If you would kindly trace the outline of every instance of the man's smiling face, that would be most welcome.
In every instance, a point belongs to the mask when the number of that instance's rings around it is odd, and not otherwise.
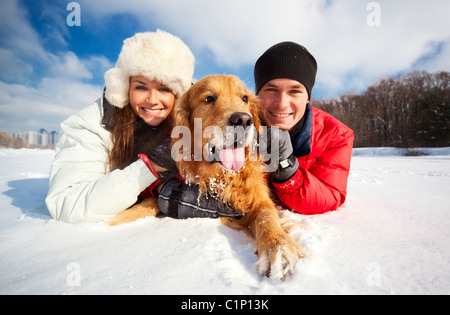
[[[297,81],[283,78],[284,79],[275,79],[268,82],[263,86],[258,94],[261,102],[261,118],[268,126],[276,126],[282,129],[289,130],[293,127],[300,121],[304,114],[309,97],[307,90],[304,85]]]

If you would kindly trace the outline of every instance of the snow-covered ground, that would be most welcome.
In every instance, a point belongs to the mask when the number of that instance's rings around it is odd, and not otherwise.
[[[47,191],[50,166],[54,151],[0,149],[0,294],[450,294],[450,148],[422,149],[430,155],[417,157],[403,157],[397,149],[383,148],[355,149],[353,156],[347,202],[338,211],[316,216],[303,216],[286,212],[281,213],[303,222],[304,228],[299,238],[307,253],[307,257],[298,263],[296,273],[284,282],[275,282],[257,274],[254,243],[241,232],[222,226],[218,220],[210,219],[175,220],[168,218],[148,218],[117,227],[110,227],[103,223],[71,225],[53,220],[48,213],[44,201]]]

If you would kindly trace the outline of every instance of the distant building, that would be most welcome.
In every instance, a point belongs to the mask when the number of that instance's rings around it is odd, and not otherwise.
[[[40,129],[39,133],[40,139],[39,144],[43,146],[48,146],[49,144],[49,136],[47,130],[43,129]]]
[[[44,147],[53,146],[57,143],[59,136],[57,132],[53,131],[49,134],[46,129],[41,129],[38,131],[32,131],[13,133],[13,138],[20,138],[24,140],[29,146],[36,147]]]
[[[59,136],[58,132],[54,131],[52,131],[49,136],[49,141],[51,145],[56,145],[57,141],[58,143]]]
[[[29,145],[39,145],[40,139],[39,133],[34,131],[29,131],[27,134],[27,140]]]

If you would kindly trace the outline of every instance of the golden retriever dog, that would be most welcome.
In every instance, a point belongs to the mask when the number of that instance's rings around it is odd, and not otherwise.
[[[204,78],[192,86],[177,102],[174,108],[175,130],[189,130],[190,139],[183,139],[182,133],[172,132],[172,157],[176,156],[177,165],[181,175],[187,183],[199,185],[201,193],[208,193],[245,214],[241,219],[220,218],[225,225],[248,232],[255,240],[259,258],[257,263],[259,272],[271,278],[284,280],[286,276],[294,271],[297,261],[304,256],[302,247],[290,237],[288,226],[281,223],[276,206],[271,198],[260,159],[252,154],[252,148],[255,144],[256,132],[260,126],[258,115],[258,99],[253,93],[249,92],[241,81],[233,76],[212,75]],[[146,199],[142,203],[120,213],[110,224],[119,224],[158,213],[156,199]],[[235,133],[230,138],[230,127],[240,129],[244,133]],[[187,143],[191,146],[188,150],[184,150]],[[216,159],[211,159],[212,154]]]

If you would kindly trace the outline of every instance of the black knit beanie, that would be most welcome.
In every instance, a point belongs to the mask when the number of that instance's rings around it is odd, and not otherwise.
[[[298,44],[291,42],[283,42],[270,47],[257,61],[254,70],[255,86],[256,94],[258,94],[262,87],[270,80],[284,78],[295,80],[303,84],[307,88],[309,99],[311,99],[311,91],[314,85],[317,69],[317,63],[314,57],[310,54],[306,48]]]

